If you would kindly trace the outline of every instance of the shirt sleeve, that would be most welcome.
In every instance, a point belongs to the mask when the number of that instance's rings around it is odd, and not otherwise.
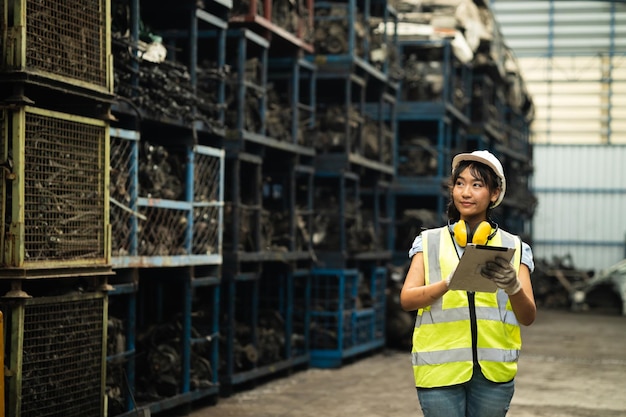
[[[415,254],[419,252],[423,252],[422,236],[420,233],[414,240],[408,254],[411,259]]]
[[[521,262],[526,265],[529,269],[530,273],[532,273],[533,272],[535,267],[533,255],[531,247],[526,243],[522,241],[522,253]]]

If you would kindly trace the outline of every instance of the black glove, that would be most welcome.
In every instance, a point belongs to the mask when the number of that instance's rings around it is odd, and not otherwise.
[[[514,295],[522,289],[521,283],[517,277],[516,271],[510,263],[505,259],[497,256],[495,262],[491,261],[486,263],[486,264],[481,270],[481,275],[495,282],[497,286],[505,291],[509,295]]]

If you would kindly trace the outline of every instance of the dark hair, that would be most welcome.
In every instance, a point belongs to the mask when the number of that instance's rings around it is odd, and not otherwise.
[[[471,174],[478,179],[484,182],[490,192],[500,187],[500,179],[492,169],[487,165],[476,161],[466,160],[459,163],[452,173],[450,177],[448,186],[449,188],[450,197],[447,209],[447,214],[450,221],[458,221],[460,218],[460,214],[454,204],[452,196],[452,191],[455,183],[464,169],[469,167]],[[492,208],[490,205],[487,211],[487,218],[489,218],[489,213]]]

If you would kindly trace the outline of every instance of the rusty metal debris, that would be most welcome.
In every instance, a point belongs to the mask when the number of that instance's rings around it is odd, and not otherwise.
[[[150,401],[166,397],[170,397],[179,393],[181,388],[181,369],[182,363],[180,353],[180,343],[182,331],[182,324],[177,319],[170,322],[151,326],[137,336],[137,373],[138,377],[136,398],[140,401],[146,400]],[[207,353],[206,345],[212,343],[213,337],[204,337],[192,326],[192,337],[206,340],[205,345],[194,342],[191,353],[191,389],[201,389],[212,385],[213,371],[209,360],[205,357]]]
[[[538,307],[561,309],[568,309],[571,307],[573,294],[579,289],[585,286],[591,276],[591,272],[578,269],[574,266],[573,257],[569,254],[561,257],[554,256],[551,260],[543,259],[535,259],[535,270],[531,276],[535,298]]]

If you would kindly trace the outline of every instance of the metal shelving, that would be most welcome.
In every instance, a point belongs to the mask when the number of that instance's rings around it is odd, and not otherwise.
[[[313,269],[312,274],[311,307],[311,365],[320,368],[332,368],[342,366],[344,360],[368,353],[385,346],[385,323],[384,319],[385,303],[385,291],[387,276],[385,268],[374,268],[370,270],[348,269]]]
[[[237,386],[260,378],[305,366],[309,364],[309,315],[308,300],[310,268],[302,269],[280,262],[266,262],[246,265],[246,270],[233,275],[227,274],[223,286],[223,311],[221,327],[222,331],[220,379],[220,392],[224,395],[230,394]]]
[[[390,240],[394,245],[394,257],[399,264],[406,263],[407,242],[413,237],[404,235],[410,230],[419,233],[419,227],[431,227],[439,224],[438,217],[444,212],[447,199],[446,183],[452,156],[462,149],[467,127],[469,123],[471,66],[456,56],[450,39],[406,39],[400,38],[397,45],[399,58],[404,69],[404,76],[399,82],[396,110],[396,136],[395,175],[392,187],[391,209],[394,214],[395,224]],[[420,196],[420,205],[415,205],[415,199]],[[407,228],[407,221],[412,225]]]
[[[139,132],[115,128],[111,130],[112,151],[111,208],[113,219],[112,265],[117,268],[173,266],[207,264],[220,264],[222,260],[222,223],[224,206],[224,175],[225,151],[200,145],[175,147],[140,138]]]
[[[221,277],[215,273],[219,270],[214,266],[199,266],[164,269],[160,268],[118,270],[118,275],[109,294],[111,300],[107,365],[108,375],[107,387],[110,415],[131,416],[141,412],[155,413],[185,405],[202,398],[210,398],[216,401],[219,394],[218,374],[219,306]]]

